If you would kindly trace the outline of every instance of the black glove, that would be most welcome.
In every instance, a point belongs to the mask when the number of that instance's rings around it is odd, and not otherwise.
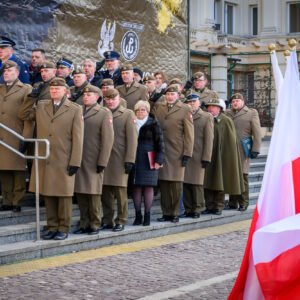
[[[68,166],[67,171],[68,171],[68,175],[71,176],[73,176],[78,171],[79,167],[75,166]]]
[[[38,87],[32,89],[31,93],[28,95],[30,97],[37,98],[40,94],[43,88],[44,84],[45,83],[40,83]]]
[[[208,165],[210,162],[208,161],[201,160],[203,161],[201,161],[202,167],[203,168],[205,169]]]
[[[126,162],[124,163],[125,173],[125,174],[129,174],[132,169],[134,165],[134,163]]]
[[[257,157],[259,154],[259,152],[252,152],[251,151],[250,158],[253,159],[257,158]]]
[[[95,172],[99,173],[103,172],[105,168],[104,166],[97,165],[97,171]]]
[[[183,155],[181,161],[181,163],[182,167],[186,167],[188,162],[190,158],[189,156]]]
[[[23,155],[26,151],[29,144],[28,142],[25,142],[21,140],[20,143],[19,148],[19,152],[23,153]]]

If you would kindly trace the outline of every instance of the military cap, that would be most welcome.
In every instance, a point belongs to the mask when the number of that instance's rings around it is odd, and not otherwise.
[[[99,96],[102,95],[102,91],[97,87],[89,84],[89,85],[86,86],[83,91],[84,93],[91,92],[92,92],[99,95]]]
[[[114,89],[110,89],[104,92],[104,98],[108,98],[110,99],[114,98],[119,95],[119,94],[118,90]]]
[[[146,75],[143,79],[144,82],[151,81],[155,81],[156,80],[154,76],[150,75]]]
[[[167,87],[165,92],[167,93],[168,92],[175,92],[179,93],[178,86],[174,84],[172,85],[170,85]]]
[[[40,68],[43,69],[49,69],[47,68],[55,69],[56,67],[54,63],[49,61],[45,61],[41,66]]]
[[[211,106],[217,106],[221,108],[223,108],[223,106],[221,102],[218,98],[213,98],[209,100],[208,100],[206,104],[205,105],[206,107]]]
[[[105,78],[107,79],[103,79],[101,83],[101,87],[104,86],[113,86],[114,84],[113,80],[110,78]]]
[[[68,87],[64,78],[56,77],[51,80],[49,85],[52,86],[61,86]]]
[[[197,72],[193,75],[192,79],[194,80],[201,79],[201,78],[206,76],[205,75],[203,72]]]
[[[182,81],[178,78],[175,78],[171,79],[169,83],[170,85],[173,84],[182,84]]]
[[[192,92],[186,96],[186,102],[191,101],[195,101],[200,99],[200,95],[199,94],[195,92]]]
[[[3,64],[2,68],[4,69],[8,69],[12,67],[15,67],[19,68],[18,64],[16,62],[9,60],[4,63]]]
[[[14,41],[6,37],[2,36],[0,36],[0,47],[13,47],[17,44]]]
[[[73,62],[70,60],[65,58],[61,58],[57,63],[57,67],[62,66],[66,67],[71,69],[73,66]]]
[[[72,73],[72,75],[79,74],[85,74],[84,70],[82,70],[84,69],[79,67],[75,69]]]
[[[243,95],[239,93],[236,93],[231,96],[231,100],[236,99],[240,99],[244,101],[244,99]]]
[[[139,74],[142,79],[143,77],[143,72],[138,68],[133,68],[134,73],[135,73]]]
[[[120,54],[118,52],[114,51],[105,51],[107,52],[103,52],[105,53],[103,54],[105,58],[105,60],[118,60],[120,58]]]
[[[121,67],[121,71],[126,71],[133,70],[133,68],[132,64],[125,64]]]

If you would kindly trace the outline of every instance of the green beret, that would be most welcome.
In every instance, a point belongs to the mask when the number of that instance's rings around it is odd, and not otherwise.
[[[86,86],[83,91],[84,93],[91,92],[92,92],[99,95],[100,96],[102,96],[102,91],[97,87],[89,84],[89,85]]]
[[[145,75],[143,81],[145,82],[149,81],[153,81],[156,80],[154,76],[150,75],[146,75],[146,77]]]
[[[84,70],[82,70],[84,69],[79,67],[75,69],[72,73],[72,75],[79,74],[85,74]]]
[[[108,98],[110,99],[114,98],[119,95],[119,91],[116,89],[110,89],[104,92],[104,98]]]
[[[101,83],[101,87],[104,86],[113,86],[114,84],[113,80],[109,78],[105,78],[107,79],[103,79]]]
[[[239,93],[236,93],[231,96],[231,100],[236,99],[240,99],[244,101],[244,99],[243,95]]]
[[[169,84],[171,85],[174,84],[182,84],[182,81],[178,78],[172,78],[174,79],[170,80]]]
[[[68,87],[64,78],[56,77],[51,80],[49,85],[52,86],[61,86]]]
[[[13,61],[9,60],[4,63],[3,64],[2,68],[4,69],[8,69],[12,67],[17,67],[19,70],[19,67],[17,63]]]
[[[121,73],[122,71],[126,71],[133,70],[133,68],[132,64],[124,64],[121,69]]]
[[[203,76],[205,79],[205,74],[202,72],[196,72],[193,76],[193,80],[201,79]]]
[[[48,61],[45,61],[41,66],[40,68],[43,69],[48,69],[48,68],[52,69],[56,69],[56,65],[52,62]]]
[[[167,87],[165,92],[167,93],[168,92],[175,92],[179,93],[178,86],[175,84],[171,85],[170,85]]]

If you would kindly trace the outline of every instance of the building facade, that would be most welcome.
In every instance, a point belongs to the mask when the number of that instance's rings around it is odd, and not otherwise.
[[[275,93],[268,47],[270,43],[275,43],[280,68],[284,73],[286,59],[283,53],[288,47],[288,40],[294,38],[298,42],[296,50],[300,50],[300,1],[280,0],[232,0],[228,1],[222,0],[190,0],[190,23],[191,73],[202,70],[209,74],[211,79],[211,88],[217,91],[222,99],[229,99],[234,92],[241,92],[246,98],[249,106],[257,108],[260,114],[262,125],[268,127],[272,126],[275,110]]]

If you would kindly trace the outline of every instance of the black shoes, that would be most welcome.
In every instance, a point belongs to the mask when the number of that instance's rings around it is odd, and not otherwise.
[[[179,217],[178,216],[175,216],[171,217],[170,221],[173,223],[178,223],[179,221]]]
[[[99,233],[100,229],[100,228],[95,229],[97,228],[90,228],[88,232],[89,235],[97,235]]]
[[[8,211],[13,209],[13,206],[11,205],[3,205],[0,207],[0,211]]]
[[[195,219],[200,218],[200,213],[196,212],[192,213],[192,216],[191,217]]]
[[[54,240],[64,240],[68,237],[68,233],[58,231],[54,237]]]
[[[166,215],[164,215],[160,218],[157,218],[157,221],[160,222],[171,221],[171,217]]]
[[[135,219],[133,223],[134,226],[141,225],[142,225],[143,221],[143,217],[141,211],[136,211],[136,214]]]
[[[222,211],[217,209],[213,209],[212,211],[211,209],[211,213],[215,215],[221,215],[222,213]]]
[[[246,211],[247,210],[247,206],[245,206],[241,205],[238,210],[241,211]]]
[[[183,214],[179,215],[179,218],[185,218],[192,217],[192,213],[187,213],[186,210]]]
[[[211,214],[212,214],[212,210],[206,209],[200,213],[204,215]]]
[[[143,226],[149,226],[150,224],[150,212],[146,212],[148,213],[145,213],[144,218]]]
[[[123,231],[125,227],[125,226],[120,224],[116,224],[113,229],[114,233],[115,232]]]
[[[224,210],[235,210],[238,208],[235,206],[231,206],[227,205],[229,206],[225,206]]]
[[[76,234],[80,234],[89,233],[89,230],[88,229],[80,228],[76,230],[72,233]]]
[[[44,235],[43,234],[42,239],[47,240],[55,239],[53,238],[56,236],[57,232],[49,231]]]
[[[12,211],[15,212],[21,212],[21,206],[12,206]]]
[[[105,230],[112,229],[114,228],[110,225],[103,223],[102,225],[101,223],[100,230]]]

